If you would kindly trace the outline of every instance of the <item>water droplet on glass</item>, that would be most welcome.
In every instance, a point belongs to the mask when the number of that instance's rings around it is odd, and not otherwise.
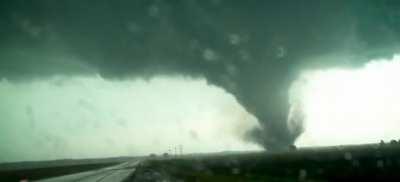
[[[241,42],[241,37],[237,34],[229,34],[228,36],[230,44],[235,45],[239,45]]]
[[[345,152],[344,155],[344,159],[347,160],[351,160],[352,158],[352,154],[349,152]]]
[[[286,48],[283,46],[278,46],[276,50],[276,57],[280,59],[280,58],[284,58],[286,56],[287,52]]]
[[[382,160],[377,160],[377,167],[379,168],[383,168],[384,166],[384,161]]]
[[[240,174],[240,169],[238,168],[233,168],[232,170],[232,174]]]
[[[307,171],[305,169],[301,169],[299,172],[299,174],[298,178],[301,182],[302,181],[306,180],[307,175]]]
[[[211,49],[210,48],[206,48],[203,52],[203,58],[207,61],[214,61],[218,59],[218,57],[216,53]]]
[[[352,166],[355,167],[359,167],[360,166],[360,162],[357,160],[353,160],[352,162]]]
[[[154,17],[158,17],[159,15],[159,7],[156,5],[151,5],[148,10],[148,12],[149,16]]]

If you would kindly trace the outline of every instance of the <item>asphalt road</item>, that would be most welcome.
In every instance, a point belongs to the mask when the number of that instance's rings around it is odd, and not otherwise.
[[[131,175],[136,170],[136,166],[142,161],[138,160],[134,160],[117,165],[109,167],[96,170],[79,173],[68,175],[40,180],[37,181],[39,182],[115,182],[122,181]]]

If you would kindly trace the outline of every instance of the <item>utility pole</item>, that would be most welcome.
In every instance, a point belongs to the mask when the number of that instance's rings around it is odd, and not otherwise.
[[[175,145],[174,150],[174,155],[177,156],[178,154],[177,147]]]

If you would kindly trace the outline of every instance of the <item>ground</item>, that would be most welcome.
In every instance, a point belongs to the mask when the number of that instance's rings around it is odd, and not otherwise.
[[[144,163],[138,168],[136,173],[127,181],[157,181],[157,179],[166,179],[170,181],[219,181],[217,182],[226,181],[232,182],[237,181],[400,181],[400,173],[398,173],[400,166],[400,145],[396,144],[389,144],[382,146],[376,144],[372,145],[352,146],[344,146],[321,148],[311,148],[279,153],[256,152],[251,153],[224,155],[192,156],[162,160],[150,160]]]

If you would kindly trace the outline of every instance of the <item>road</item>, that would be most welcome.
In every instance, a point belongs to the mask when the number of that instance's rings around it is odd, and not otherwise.
[[[134,172],[135,172],[137,165],[142,161],[138,160],[134,160],[136,161],[131,161],[127,162],[117,165],[109,167],[96,170],[79,173],[68,175],[40,180],[37,181],[39,182],[115,182],[122,181],[128,177]]]

